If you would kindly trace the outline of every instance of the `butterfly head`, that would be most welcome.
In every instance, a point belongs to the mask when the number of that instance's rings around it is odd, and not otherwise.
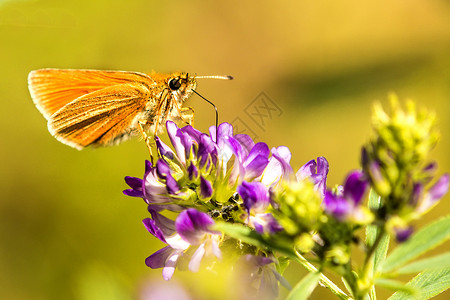
[[[188,99],[191,95],[195,89],[197,85],[195,78],[190,76],[186,73],[173,73],[167,81],[167,85],[172,94],[175,94],[177,99],[180,99],[182,103]]]

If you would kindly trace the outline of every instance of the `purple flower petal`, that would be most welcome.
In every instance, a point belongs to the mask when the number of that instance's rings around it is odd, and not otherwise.
[[[239,141],[232,137],[228,137],[226,140],[226,143],[230,146],[233,153],[239,161],[240,162],[242,162],[244,157],[244,150],[242,146],[239,142]]]
[[[144,198],[143,189],[143,180],[139,178],[127,176],[125,178],[125,182],[132,188],[130,189],[123,190],[123,193],[128,196]]]
[[[209,129],[211,139],[217,143],[220,149],[224,145],[220,145],[226,140],[226,137],[232,137],[233,135],[233,128],[231,124],[224,122],[226,123],[222,123],[218,126],[217,135],[217,141],[216,138],[216,127],[212,125]]]
[[[338,220],[343,221],[350,213],[352,208],[349,203],[343,197],[336,195],[329,191],[326,191],[325,197],[323,202],[325,206],[325,211],[329,214],[333,216]]]
[[[188,133],[184,133],[181,129],[179,129],[175,123],[171,121],[167,121],[166,124],[168,134],[172,144],[174,147],[178,158],[183,165],[186,165],[186,158],[189,157],[189,154],[194,143],[194,139]]]
[[[438,181],[430,188],[428,192],[430,196],[430,201],[433,203],[437,201],[443,197],[448,191],[449,187],[449,174],[444,174],[444,175],[440,177]]]
[[[161,155],[161,156],[165,157],[170,160],[172,160],[175,158],[175,154],[172,150],[171,148],[161,141],[159,137],[155,136],[156,145],[158,150]]]
[[[345,199],[353,201],[354,206],[359,205],[367,189],[368,185],[367,181],[365,180],[364,175],[361,171],[354,171],[349,174],[344,185],[344,197]]]
[[[191,163],[188,168],[187,170],[188,172],[189,179],[192,181],[196,180],[198,177],[198,169],[191,161]]]
[[[194,128],[190,125],[187,125],[182,128],[181,129],[182,132],[188,135],[194,140],[198,143],[200,143],[200,138],[204,133]]]
[[[268,158],[261,155],[260,155],[256,157],[246,165],[244,165],[245,170],[245,174],[244,179],[250,181],[258,177],[263,173],[269,162]]]
[[[414,231],[413,227],[406,227],[408,228],[395,229],[396,240],[399,242],[403,242],[407,241],[413,232]]]
[[[189,263],[189,270],[193,272],[197,272],[199,270],[201,261],[206,252],[205,249],[205,245],[203,244],[201,244],[197,249],[193,255]]]
[[[209,198],[211,197],[213,193],[213,189],[211,183],[202,176],[200,176],[200,197],[204,199]]]
[[[152,215],[153,219],[148,219],[143,220],[143,222],[149,232],[156,237],[174,249],[183,250],[187,249],[191,245],[182,239],[180,235],[176,233],[175,226],[175,222],[165,217],[160,214],[149,208],[149,210]]]
[[[262,213],[250,217],[250,225],[254,225],[253,226],[257,232],[261,234],[266,233],[272,234],[273,233],[283,230],[283,229],[276,220],[271,213],[266,213],[262,214]]]
[[[315,185],[316,190],[320,192],[323,198],[325,196],[326,186],[327,175],[329,171],[329,165],[327,160],[323,157],[317,157],[317,164],[315,160],[309,161],[304,165],[297,171],[296,176],[297,180],[300,181],[305,179],[310,178]]]
[[[245,134],[238,134],[233,137],[244,147],[242,148],[246,149],[246,150],[248,154],[251,150],[255,145],[255,144],[251,138],[251,137]]]
[[[427,211],[433,206],[448,192],[449,186],[449,175],[444,173],[438,180],[424,195],[422,200],[419,204],[416,210],[419,214],[423,214]]]
[[[177,182],[170,173],[168,173],[166,179],[166,184],[167,192],[172,195],[173,195],[177,194],[180,190],[180,188]]]
[[[160,159],[157,162],[156,167],[156,171],[159,177],[166,180],[166,187],[167,193],[171,194],[175,194],[179,192],[180,188],[177,182],[173,177],[171,174],[171,171],[169,166],[164,160]]]
[[[268,189],[265,185],[260,182],[253,182],[249,183],[244,181],[237,189],[237,191],[243,200],[244,206],[247,211],[253,210],[259,212],[265,212],[270,202]]]
[[[145,174],[146,174],[151,171],[153,167],[152,168],[152,163],[150,161],[146,160],[145,161]]]
[[[147,203],[162,203],[172,201],[164,194],[168,194],[167,193],[166,185],[161,182],[158,177],[156,173],[156,168],[152,168],[150,167],[144,176],[144,189],[143,191],[144,197]]]
[[[188,242],[192,245],[196,245],[200,244],[205,233],[213,233],[208,228],[215,223],[212,218],[208,215],[195,209],[187,209],[180,213],[175,222],[176,229],[178,233],[184,240]]]
[[[217,160],[217,150],[215,144],[208,135],[204,134],[203,133],[200,137],[200,141],[198,149],[198,156],[200,160],[199,165],[201,169],[206,163],[209,157],[212,159],[214,164],[216,164]],[[207,168],[209,167],[208,165]]]
[[[167,175],[171,173],[170,167],[169,166],[164,160],[160,159],[157,162],[156,166],[156,170],[157,174],[160,178],[166,179]]]
[[[324,196],[325,195],[326,187],[327,176],[329,171],[329,164],[325,157],[318,157],[317,160],[317,173],[315,183],[319,192],[321,192],[322,196]]]
[[[238,263],[238,268],[242,267],[246,271],[242,271],[243,277],[239,279],[247,286],[252,287],[257,287],[257,291],[250,289],[246,289],[246,299],[275,299],[278,294],[278,281],[289,290],[291,287],[287,281],[278,273],[272,264],[275,261],[268,257],[249,255],[242,256]]]
[[[316,167],[317,165],[315,160],[311,160],[305,164],[297,171],[296,176],[297,180],[300,181],[310,177],[315,174],[316,174]]]
[[[293,170],[289,163],[291,158],[291,154],[288,148],[284,146],[280,146],[277,148],[272,148],[271,152],[272,156],[269,160],[269,162],[262,176],[261,182],[267,186],[274,186],[280,179],[285,178],[289,178],[293,174]]]
[[[155,221],[149,218],[147,218],[143,220],[143,223],[147,230],[154,236],[162,241],[162,242],[167,243],[165,237],[165,236],[161,229],[157,226]]]
[[[143,180],[139,178],[127,176],[125,178],[125,182],[133,189],[141,189],[142,192],[142,188]]]
[[[414,207],[418,204],[423,194],[424,188],[423,184],[419,183],[416,183],[415,185],[414,183],[412,197],[409,204]]]
[[[123,194],[127,196],[134,197],[138,197],[143,198],[143,194],[142,191],[138,191],[131,189],[125,189],[127,190],[123,190]]]
[[[267,166],[269,162],[269,157],[270,151],[268,147],[265,143],[257,143],[251,150],[249,154],[242,165],[245,169],[245,180],[251,180],[261,175]]]
[[[177,250],[176,250],[167,258],[165,267],[163,269],[163,273],[162,273],[164,280],[170,280],[173,275],[179,258],[182,254],[182,252]]]
[[[171,279],[175,270],[179,258],[182,254],[182,251],[170,248],[171,247],[166,247],[159,250],[147,258],[145,262],[147,266],[153,269],[159,268],[163,267],[163,279],[167,280]]]
[[[183,134],[176,124],[175,123],[171,121],[166,121],[166,126],[169,138],[171,142],[175,149],[177,156],[184,165],[186,163],[185,150],[184,144],[182,142]]]
[[[153,210],[151,206],[150,205],[148,209],[151,214],[153,222],[154,220],[154,225],[158,227],[159,230],[163,233],[164,237],[167,237],[172,235],[176,233],[175,221],[168,218]]]
[[[145,260],[146,265],[151,268],[154,269],[161,268],[165,266],[167,258],[173,253],[174,249],[168,246],[167,246],[163,248],[154,253]]]
[[[211,241],[211,248],[212,254],[216,256],[219,260],[220,259],[222,258],[222,254],[219,247],[217,240],[213,239]]]

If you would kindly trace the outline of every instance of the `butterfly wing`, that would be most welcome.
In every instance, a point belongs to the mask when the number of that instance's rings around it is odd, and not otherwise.
[[[30,72],[28,78],[28,82],[30,93],[35,104],[48,121],[50,116],[67,104],[82,96],[104,88],[120,84],[141,84],[148,88],[154,84],[154,80],[149,76],[145,74],[137,72],[113,71],[85,70],[63,69],[41,69]]]
[[[106,146],[118,143],[137,131],[137,122],[143,118],[149,118],[147,114],[151,114],[154,107],[153,103],[149,99],[150,91],[145,85],[133,83],[134,84],[120,84],[100,89],[82,96],[65,105],[49,117],[48,127],[50,132],[61,142],[78,149],[91,145],[96,146]]]

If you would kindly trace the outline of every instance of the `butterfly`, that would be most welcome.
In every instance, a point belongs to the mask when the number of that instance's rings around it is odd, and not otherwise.
[[[188,107],[182,107],[185,102],[195,91],[197,84],[196,80],[200,78],[233,79],[231,76],[191,76],[187,73],[178,72],[169,74],[155,73],[146,74],[138,72],[71,69],[49,69],[34,70],[29,73],[28,80],[29,90],[34,103],[47,120],[49,132],[58,140],[63,143],[79,150],[89,146],[108,146],[117,144],[133,136],[141,134],[146,138],[146,132],[150,131],[156,134],[164,126],[160,126],[167,120],[183,121],[190,125],[193,121],[193,109]]]

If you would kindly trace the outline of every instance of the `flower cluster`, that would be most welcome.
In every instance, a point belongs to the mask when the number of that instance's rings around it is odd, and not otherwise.
[[[166,127],[173,149],[166,145],[159,137],[155,137],[159,158],[154,166],[146,160],[144,178],[126,177],[125,181],[131,188],[124,191],[125,195],[142,198],[147,204],[151,218],[144,219],[144,224],[150,233],[168,245],[146,259],[146,264],[152,268],[163,268],[163,278],[170,279],[178,262],[188,260],[190,271],[197,271],[203,258],[222,258],[220,246],[231,242],[229,238],[212,229],[216,221],[244,224],[260,233],[274,233],[282,229],[270,212],[270,191],[274,189],[282,179],[291,176],[293,172],[289,164],[290,152],[286,147],[270,148],[264,143],[254,143],[248,135],[240,134],[234,135],[232,126],[225,122],[216,128],[211,126],[209,135],[202,133],[189,125],[179,129],[175,123],[168,121]],[[268,257],[272,254],[262,249],[255,249],[251,247],[245,247],[241,254]],[[171,220],[160,214],[164,210],[180,212],[176,220]],[[276,263],[275,259],[271,258],[270,263]],[[261,266],[270,266],[268,261]]]
[[[408,224],[428,211],[447,193],[449,184],[449,175],[447,174],[441,176],[432,187],[426,189],[427,185],[432,181],[437,169],[437,163],[426,161],[428,155],[437,142],[439,135],[435,126],[435,115],[424,110],[418,111],[412,101],[406,103],[406,111],[402,110],[395,95],[391,95],[391,115],[387,114],[378,103],[374,106],[373,123],[375,135],[362,149],[362,164],[365,175],[378,195],[383,199],[382,206],[378,209],[376,217],[386,224],[387,230],[395,233],[399,241],[405,241],[412,232],[412,227]]]
[[[329,268],[344,276],[352,289],[358,290],[357,277],[353,276],[351,263],[352,245],[359,242],[359,230],[366,225],[381,226],[385,231],[394,233],[400,242],[408,239],[412,231],[409,223],[430,209],[448,191],[449,175],[444,175],[430,188],[424,187],[431,181],[436,168],[436,163],[424,164],[424,158],[435,143],[436,135],[433,125],[433,117],[425,113],[416,114],[412,106],[405,114],[393,101],[393,117],[388,116],[378,107],[374,116],[375,136],[362,150],[362,170],[350,171],[343,184],[327,188],[328,162],[323,156],[308,162],[295,172],[290,164],[291,154],[287,147],[281,146],[270,149],[264,142],[255,143],[247,134],[233,134],[233,128],[228,122],[209,129],[209,134],[203,133],[190,126],[180,128],[170,120],[165,124],[172,148],[155,136],[158,158],[155,164],[146,161],[144,178],[125,177],[130,189],[124,190],[125,195],[141,198],[145,201],[150,217],[143,220],[145,228],[167,246],[147,257],[146,264],[152,268],[163,268],[163,279],[169,280],[178,266],[187,265],[190,271],[198,271],[202,265],[212,265],[226,254],[236,257],[236,265],[247,264],[251,274],[246,280],[257,284],[260,293],[269,291],[276,297],[279,282],[289,289],[289,285],[281,275],[280,262],[288,257],[310,255],[323,267]],[[379,208],[370,210],[363,202],[370,187],[384,200]],[[164,210],[177,213],[177,217],[173,220],[163,215]],[[261,283],[270,282],[270,287]],[[373,249],[366,252],[371,256]]]

